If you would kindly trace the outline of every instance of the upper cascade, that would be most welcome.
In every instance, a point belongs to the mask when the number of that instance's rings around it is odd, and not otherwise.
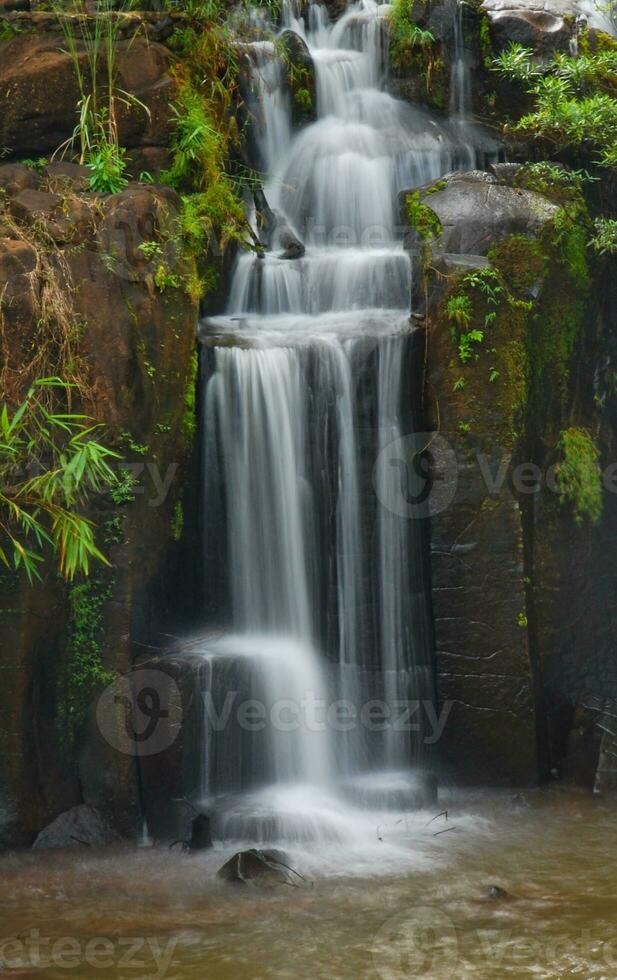
[[[249,313],[266,316],[304,313],[318,316],[332,311],[409,308],[410,263],[401,245],[402,231],[398,215],[398,194],[403,188],[423,185],[452,170],[473,168],[495,148],[469,118],[468,76],[458,12],[453,86],[462,90],[453,97],[450,118],[439,119],[421,107],[410,105],[387,93],[388,38],[387,17],[391,5],[366,0],[350,3],[342,18],[332,23],[326,7],[315,3],[300,6],[295,0],[284,0],[281,33],[294,32],[309,51],[315,75],[315,121],[293,132],[292,99],[284,64],[276,42],[258,41],[250,45],[255,139],[265,173],[264,190],[269,205],[302,248],[295,251],[292,261],[288,254],[244,255],[238,260],[227,313]]]

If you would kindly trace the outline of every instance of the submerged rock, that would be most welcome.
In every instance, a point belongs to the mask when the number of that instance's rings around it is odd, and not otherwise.
[[[490,885],[487,891],[487,899],[494,901],[512,900],[512,896],[504,889],[496,885]]]
[[[297,887],[303,884],[304,880],[300,875],[288,866],[286,852],[274,849],[261,849],[253,848],[235,854],[217,872],[218,876],[226,881],[234,883],[255,885],[267,888],[283,885]]]
[[[205,814],[199,814],[193,820],[191,826],[191,836],[188,842],[188,849],[192,851],[203,850],[212,848],[211,824],[209,816]]]
[[[56,819],[41,831],[34,842],[33,849],[41,850],[46,849],[74,848],[86,846],[95,847],[102,847],[110,844],[118,840],[118,835],[105,818],[100,811],[88,805],[84,804],[72,808],[59,815]]]

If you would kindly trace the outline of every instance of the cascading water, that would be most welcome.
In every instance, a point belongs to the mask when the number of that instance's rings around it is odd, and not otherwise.
[[[229,633],[194,643],[207,704],[201,793],[217,817],[218,834],[255,840],[348,835],[350,797],[369,806],[409,799],[412,766],[421,760],[422,733],[393,723],[395,705],[433,700],[431,637],[421,527],[385,506],[388,474],[374,466],[380,454],[411,431],[413,335],[409,320],[411,268],[397,225],[397,195],[402,188],[421,185],[468,161],[470,149],[460,130],[386,93],[386,5],[360,0],[332,25],[325,8],[311,3],[302,18],[290,4],[283,11],[284,27],[295,31],[308,45],[316,73],[317,119],[293,134],[290,99],[274,44],[261,41],[250,46],[256,142],[266,174],[265,193],[272,210],[307,248],[302,258],[280,258],[276,235],[264,256],[244,253],[237,260],[226,316],[213,317],[203,324],[206,564],[219,564],[229,595]],[[392,715],[376,725],[363,708],[381,699]],[[252,704],[254,725],[238,721],[237,703]],[[237,698],[231,716],[223,718],[230,694]]]

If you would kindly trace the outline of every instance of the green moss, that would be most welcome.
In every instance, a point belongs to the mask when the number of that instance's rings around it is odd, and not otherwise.
[[[590,230],[588,216],[581,211],[575,216],[570,209],[562,208],[556,215],[550,227],[551,239],[555,258],[565,267],[575,289],[583,294],[587,293],[590,283],[590,276],[588,262],[588,242]]]
[[[189,374],[185,390],[184,403],[184,411],[182,429],[185,442],[187,447],[191,447],[194,441],[197,423],[196,416],[196,391],[198,378],[199,364],[197,351],[195,350],[192,355]]]
[[[172,519],[171,530],[173,540],[177,542],[181,539],[184,526],[184,517],[182,503],[177,500],[174,510],[174,514]]]
[[[509,288],[515,291],[525,291],[543,279],[546,271],[546,257],[539,242],[522,235],[511,235],[491,248],[488,255],[490,261],[503,277]]]
[[[423,242],[429,242],[441,236],[442,232],[442,226],[439,218],[435,212],[422,202],[419,191],[410,192],[406,197],[406,209],[409,225],[416,230]]]
[[[585,208],[562,208],[542,232],[540,243],[545,253],[548,271],[539,305],[534,312],[533,327],[529,340],[529,354],[534,387],[533,396],[537,411],[541,412],[547,400],[547,391],[555,392],[562,401],[567,393],[572,359],[582,334],[590,285],[589,258],[586,229],[588,218]]]
[[[313,100],[310,92],[307,88],[303,87],[297,89],[293,94],[294,103],[301,113],[307,117],[312,116],[313,106]]]
[[[600,520],[602,513],[602,483],[599,462],[599,452],[592,437],[586,429],[571,427],[561,433],[558,445],[561,460],[556,467],[556,481],[562,496],[562,501],[573,508],[575,522],[580,525],[587,520],[595,524]]]
[[[91,579],[86,582],[70,586],[69,592],[69,617],[67,633],[67,661],[60,683],[58,716],[61,732],[62,742],[71,754],[75,748],[78,737],[85,723],[93,696],[96,691],[114,680],[115,674],[105,670],[101,655],[101,643],[103,636],[103,619],[105,603],[111,598],[111,582],[105,582],[98,579]]]
[[[495,55],[492,42],[490,21],[485,11],[479,10],[480,24],[479,32],[480,50],[485,69],[491,69]]]

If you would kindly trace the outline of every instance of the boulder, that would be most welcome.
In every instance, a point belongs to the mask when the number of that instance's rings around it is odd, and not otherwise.
[[[77,848],[85,846],[92,847],[104,847],[118,840],[118,835],[100,811],[91,806],[82,804],[62,813],[39,833],[32,846],[36,850]]]
[[[0,144],[13,157],[37,157],[51,153],[72,136],[78,121],[78,105],[80,94],[73,64],[65,50],[66,45],[61,35],[22,33],[8,41],[0,42]],[[173,56],[163,45],[138,37],[117,43],[117,83],[119,88],[136,97],[143,106],[120,99],[118,106],[118,119],[121,144],[128,148],[151,145],[163,146],[169,141],[171,122],[171,106],[177,87],[168,71]],[[86,67],[86,53],[78,48],[82,69]]]
[[[221,867],[217,873],[220,878],[231,883],[249,885],[266,888],[271,888],[285,885],[295,887],[301,886],[305,880],[300,875],[288,866],[288,858],[284,852],[274,849],[254,849],[238,852]]]
[[[17,194],[23,190],[36,188],[40,182],[40,178],[37,172],[32,168],[20,163],[14,164],[4,164],[0,166],[0,189],[9,195]]]
[[[316,117],[316,104],[317,100],[314,63],[306,42],[294,31],[287,29],[280,34],[280,42],[283,46],[286,53],[286,77],[290,95],[292,108],[292,118],[295,125],[300,125],[313,121]]]
[[[525,353],[528,336],[560,290],[574,296],[575,283],[563,278],[562,266],[542,235],[560,210],[557,205],[536,192],[508,185],[492,173],[454,173],[429,187],[421,188],[415,202],[431,211],[412,207],[417,226],[406,239],[418,266],[428,274],[428,307],[420,307],[417,295],[415,310],[427,313],[427,429],[436,428],[430,451],[433,480],[447,504],[432,513],[430,529],[431,567],[439,704],[450,704],[450,714],[437,750],[445,771],[461,782],[523,785],[535,782],[538,772],[534,669],[527,630],[526,571],[523,567],[524,512],[508,476],[510,461],[519,450],[527,394]],[[461,332],[448,307],[451,299],[465,293],[464,279],[469,273],[487,271],[495,248],[511,240],[531,264],[538,238],[546,258],[538,262],[538,279],[522,284],[518,293],[526,302],[496,305],[494,318],[480,319],[480,290],[475,291],[468,328],[477,327],[483,339],[467,360],[460,358],[457,336]],[[503,475],[501,482],[491,482],[500,471]]]
[[[436,184],[420,190],[420,200],[436,214],[441,224],[442,234],[432,246],[433,254],[449,253],[484,256],[493,245],[513,234],[534,235],[558,212],[558,206],[534,191],[511,187],[503,183],[495,175],[480,171],[452,173]],[[411,235],[406,242],[412,246],[417,243],[417,235]]]
[[[76,197],[69,197],[40,190],[27,188],[9,200],[9,210],[17,220],[26,225],[35,223],[44,229],[51,239],[59,243],[63,243],[84,241],[91,233],[94,227],[93,207],[91,203]]]
[[[482,9],[487,15],[491,24],[493,37],[497,47],[505,47],[513,41],[531,49],[539,56],[549,56],[556,50],[567,51],[571,40],[577,36],[577,18],[583,18],[586,24],[586,14],[581,3],[571,0],[483,0]]]
[[[53,160],[43,168],[42,175],[47,178],[49,187],[60,191],[68,187],[75,192],[87,190],[92,173],[89,168],[73,162],[62,160]]]

